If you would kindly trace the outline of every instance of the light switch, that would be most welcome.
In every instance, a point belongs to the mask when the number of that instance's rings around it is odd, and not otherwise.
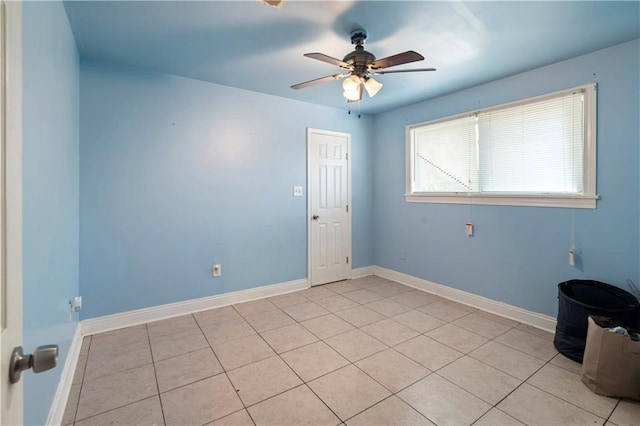
[[[303,187],[301,186],[294,186],[293,189],[293,196],[295,197],[299,197],[303,196]]]
[[[222,269],[221,264],[214,264],[212,268],[212,273],[213,277],[220,277],[222,273]]]

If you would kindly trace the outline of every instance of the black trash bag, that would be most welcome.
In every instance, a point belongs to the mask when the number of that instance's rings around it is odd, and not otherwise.
[[[620,288],[602,282],[587,280],[571,280],[558,284],[558,295],[559,305],[556,331],[554,339],[554,345],[558,351],[573,360],[582,363],[585,348],[588,325],[587,317],[593,315],[608,317],[616,324],[631,328],[640,328],[640,302],[630,293]]]

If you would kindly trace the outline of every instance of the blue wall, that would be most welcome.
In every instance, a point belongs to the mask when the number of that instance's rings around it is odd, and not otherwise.
[[[638,115],[638,40],[398,110],[359,120],[340,111],[203,82],[86,60],[81,64],[81,277],[87,318],[306,277],[306,201],[291,196],[292,185],[305,185],[305,126],[349,132],[353,134],[353,267],[375,264],[552,316],[556,315],[556,283],[571,278],[596,279],[624,287],[627,278],[639,282],[639,130],[635,120]],[[404,202],[405,125],[589,83],[598,82],[598,206],[597,210],[574,210],[578,266],[569,267],[572,209],[418,204]],[[211,263],[223,263],[223,278],[210,277]],[[476,226],[474,238],[464,235],[464,223],[471,219]]]
[[[293,185],[306,186],[306,127],[311,127],[352,133],[353,267],[367,266],[372,263],[371,211],[372,186],[371,120],[350,116],[344,111],[179,77],[82,59],[81,63],[80,116],[80,233],[81,237],[80,276],[84,298],[83,319],[304,278],[307,274],[307,232],[306,197],[292,197]],[[211,268],[214,263],[222,263],[223,277],[212,279]]]
[[[626,288],[626,279],[640,282],[639,269],[639,153],[640,129],[638,124],[640,83],[639,55],[640,42],[637,40],[508,78],[379,115],[374,117],[374,264],[538,312],[555,316],[557,312],[557,283],[572,278],[582,278],[600,280]],[[601,197],[595,210],[575,209],[576,249],[579,255],[576,267],[568,266],[568,252],[571,246],[571,209],[425,204],[404,202],[405,180],[405,126],[411,124],[590,83],[598,82],[597,163],[597,191]],[[474,237],[466,237],[463,224],[471,219],[476,227]]]
[[[25,381],[24,420],[26,424],[45,424],[77,323],[77,314],[70,322],[67,317],[68,301],[79,294],[79,126],[78,122],[79,88],[79,58],[63,5],[59,2],[24,2],[23,7],[23,251],[24,349],[29,353],[39,345],[54,343],[60,346],[59,364],[55,369],[35,375],[27,371],[23,376]]]

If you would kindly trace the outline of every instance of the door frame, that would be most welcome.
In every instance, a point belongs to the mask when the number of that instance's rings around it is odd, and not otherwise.
[[[22,86],[22,1],[2,1],[5,25],[4,44],[5,59],[4,63],[5,71],[3,85],[5,96],[3,108],[4,120],[4,156],[3,221],[2,252],[4,289],[6,293],[2,297],[6,328],[1,332],[0,349],[2,354],[0,378],[3,382],[0,390],[1,424],[23,424],[23,380],[13,385],[8,385],[9,360],[6,354],[10,353],[14,346],[22,345],[23,317],[22,276],[23,272],[22,253]]]
[[[352,275],[352,227],[351,178],[351,133],[333,131],[307,127],[307,183],[306,187],[307,203],[307,209],[306,213],[307,221],[307,257],[308,271],[307,275],[308,287],[311,287],[313,282],[312,269],[312,233],[311,226],[312,222],[311,203],[312,199],[311,194],[311,151],[310,146],[312,134],[322,134],[334,136],[342,136],[347,138],[347,203],[348,207],[347,218],[347,245],[346,250],[349,261],[347,267],[346,279],[350,279]]]

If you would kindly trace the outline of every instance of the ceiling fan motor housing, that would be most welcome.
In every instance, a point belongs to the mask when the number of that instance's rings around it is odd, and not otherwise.
[[[353,66],[352,74],[354,74],[360,77],[365,77],[368,73],[370,64],[376,60],[376,56],[364,49],[364,44],[367,38],[367,31],[360,29],[351,31],[351,41],[355,46],[355,50],[349,53],[343,58],[343,62],[347,63]]]
[[[365,42],[368,36],[367,31],[363,29],[356,29],[351,31],[350,36],[351,34],[351,43],[358,46],[359,45],[364,45]]]

